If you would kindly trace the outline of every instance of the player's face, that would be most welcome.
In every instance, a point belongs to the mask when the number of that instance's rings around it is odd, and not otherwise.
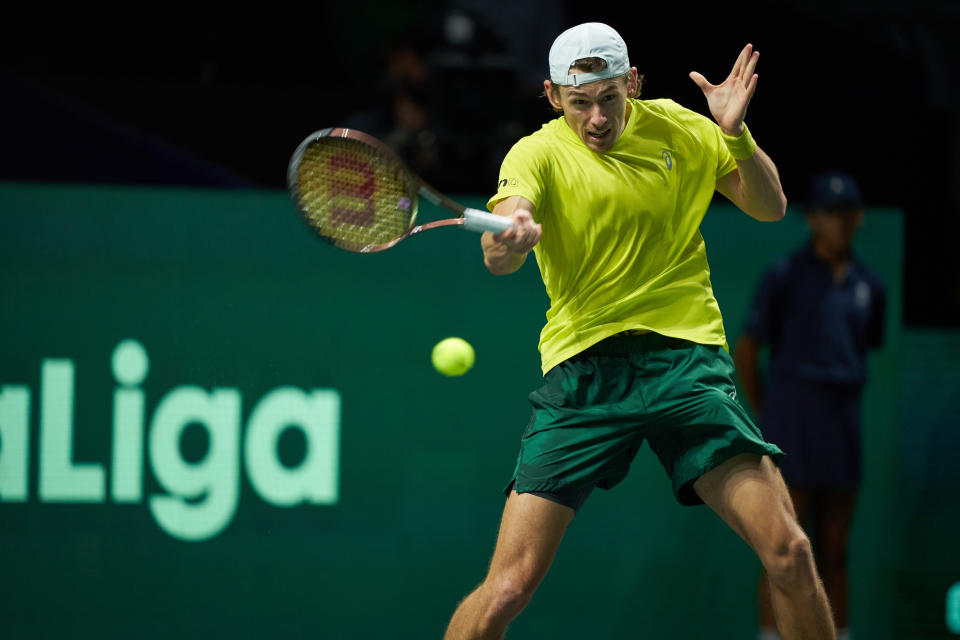
[[[559,86],[559,94],[550,91],[548,86],[547,94],[554,106],[563,110],[566,122],[588,148],[598,152],[608,151],[613,146],[625,129],[628,115],[626,100],[636,82],[636,78],[631,72],[627,79],[619,78],[598,81],[574,87],[570,86]]]

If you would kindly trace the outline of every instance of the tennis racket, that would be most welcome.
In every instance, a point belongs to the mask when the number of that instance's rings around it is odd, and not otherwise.
[[[287,180],[291,196],[302,217],[319,236],[342,249],[362,253],[382,251],[391,248],[404,239],[427,229],[457,225],[471,231],[500,233],[513,225],[509,218],[466,207],[441,194],[415,174],[389,147],[369,134],[346,128],[327,128],[310,134],[296,149],[289,162]],[[419,197],[456,214],[453,218],[417,224]]]

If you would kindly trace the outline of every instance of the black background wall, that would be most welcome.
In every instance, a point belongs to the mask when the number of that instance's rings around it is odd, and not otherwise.
[[[669,97],[705,113],[705,100],[686,74],[696,68],[716,83],[725,76],[742,45],[751,41],[761,53],[759,88],[747,117],[759,142],[777,162],[790,201],[803,203],[808,179],[822,169],[845,168],[860,181],[870,206],[897,206],[905,210],[906,276],[903,316],[909,326],[960,326],[960,270],[949,257],[960,225],[960,117],[955,80],[960,59],[960,10],[954,1],[791,1],[735,10],[716,3],[634,3],[614,9],[547,0],[309,3],[282,0],[250,6],[141,0],[137,2],[88,4],[36,2],[7,11],[0,47],[2,93],[0,179],[110,182],[282,188],[287,157],[302,137],[323,126],[350,124],[392,138],[427,178],[449,193],[488,194],[494,186],[500,158],[513,141],[552,115],[538,95],[549,45],[562,28],[587,20],[607,21],[623,33],[633,62],[646,77],[646,97]],[[415,132],[398,132],[392,101],[403,93],[423,107]],[[416,69],[403,79],[399,68]]]

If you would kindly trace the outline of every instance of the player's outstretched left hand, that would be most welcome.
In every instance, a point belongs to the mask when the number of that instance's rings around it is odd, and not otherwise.
[[[754,72],[758,61],[759,53],[753,50],[752,44],[747,44],[741,52],[726,80],[720,86],[709,83],[703,75],[695,71],[690,72],[689,76],[701,89],[707,99],[709,109],[717,124],[729,135],[739,136],[743,130],[743,123],[747,108],[757,85],[758,75]]]

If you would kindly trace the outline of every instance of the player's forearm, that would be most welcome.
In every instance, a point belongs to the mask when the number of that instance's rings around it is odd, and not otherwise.
[[[495,275],[506,275],[517,271],[524,264],[527,253],[519,253],[512,250],[504,243],[495,241],[492,233],[488,232],[483,234],[481,241],[485,264],[489,271]]]
[[[753,218],[763,221],[776,221],[782,219],[786,213],[787,200],[781,184],[778,172],[771,158],[762,149],[758,148],[748,159],[736,160],[740,177],[739,189],[745,212]]]

